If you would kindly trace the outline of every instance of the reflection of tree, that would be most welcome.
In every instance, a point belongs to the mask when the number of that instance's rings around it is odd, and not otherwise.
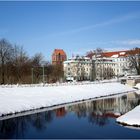
[[[27,122],[26,124],[27,120],[28,119],[24,119],[24,117],[19,117],[21,118],[17,118],[16,121],[18,127],[17,128],[17,134],[16,138],[19,137],[17,136],[21,134],[21,137],[24,138],[24,132],[26,131],[27,127]],[[18,120],[19,119],[21,120]]]
[[[100,125],[98,126],[103,126],[109,123],[108,116],[107,118],[104,114],[102,115],[96,114],[93,112],[94,113],[90,113],[88,117],[88,121],[93,124]]]
[[[87,109],[85,104],[78,104],[76,107],[76,112],[75,110],[76,113],[78,118],[86,117],[87,116],[86,111],[87,113]]]
[[[54,117],[55,117],[55,115],[54,111],[48,111],[46,112],[45,112],[34,114],[34,118],[33,125],[36,129],[41,131],[42,130],[47,128],[48,123],[52,122]]]
[[[54,112],[52,111],[49,111],[45,112],[45,121],[49,123],[53,121],[54,116]]]
[[[4,138],[11,138],[13,135],[13,133],[15,138],[21,137],[24,138],[24,133],[27,128],[26,119],[25,121],[24,117],[17,117],[19,118],[10,119],[1,121],[0,124],[0,134],[1,132],[4,136]]]
[[[6,120],[0,121],[0,138],[24,138],[24,136],[29,127],[33,127],[40,131],[41,130],[45,129],[47,125],[47,123],[51,122],[53,119],[55,115],[54,116],[54,111],[47,111],[49,112],[45,112],[34,114],[32,115],[19,117]]]
[[[3,138],[7,138],[6,139],[12,136],[13,132],[15,128],[15,122],[13,121],[1,121],[0,126],[0,133],[2,134]]]
[[[35,114],[33,125],[34,125],[36,129],[41,131],[42,130],[45,128],[46,128],[46,126],[44,122],[44,116],[43,118],[44,114],[43,112],[43,116],[41,113],[36,113],[38,114]]]

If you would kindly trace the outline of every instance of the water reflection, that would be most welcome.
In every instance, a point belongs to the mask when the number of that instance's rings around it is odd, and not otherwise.
[[[25,116],[23,116],[19,117],[6,120],[0,121],[0,138],[24,138],[24,136],[28,130],[31,126],[34,128],[38,131],[40,131],[47,128],[47,124],[48,124],[53,121],[53,120],[56,115],[57,114],[53,111],[49,111],[47,112],[39,113],[31,115]]]
[[[134,93],[129,93],[131,94],[120,96],[116,96],[118,97],[112,98],[102,99],[94,101],[90,101],[88,102],[75,105],[67,107],[66,109],[68,112],[71,111],[75,112],[75,113],[79,119],[82,117],[87,117],[89,122],[91,122],[93,124],[100,125],[98,126],[103,126],[109,123],[108,117],[115,118],[116,118],[122,115],[131,110],[138,105],[140,100],[139,99],[139,95],[138,95]]]
[[[114,98],[101,99],[99,100],[91,101],[84,103],[71,106],[67,107],[66,110],[70,111],[74,111],[77,115],[79,117],[85,116],[87,112],[88,113],[91,113],[96,115],[105,116],[113,117],[117,117],[129,111],[133,108],[138,104],[139,104],[139,95],[138,95],[134,93],[129,93],[131,94],[121,96],[117,96]]]
[[[50,125],[57,119],[63,119],[64,117],[72,114],[79,119],[86,118],[87,122],[93,125],[97,125],[102,127],[109,124],[110,120],[109,118],[116,118],[121,115],[129,111],[139,104],[140,103],[138,94],[131,93],[127,95],[126,95],[103,99],[92,101],[90,101],[74,105],[72,105],[53,110],[34,114],[5,120],[0,121],[0,138],[23,138],[28,137],[33,130],[34,131],[38,133],[40,133],[43,131],[47,131],[48,126],[52,126]],[[65,123],[67,123],[66,120]]]

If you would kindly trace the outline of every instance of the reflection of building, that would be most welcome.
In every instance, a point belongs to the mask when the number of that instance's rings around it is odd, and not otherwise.
[[[86,57],[83,57],[77,56],[75,57],[74,57],[70,59],[69,60],[64,62],[64,73],[66,80],[91,80],[92,68],[92,60],[90,58]]]
[[[62,117],[66,115],[66,112],[64,107],[56,109],[56,116],[58,117]]]
[[[83,116],[83,114],[87,114],[87,112],[92,115],[95,116],[111,117],[117,117],[121,115],[122,114],[124,114],[132,109],[137,105],[138,101],[138,95],[133,93],[131,93],[126,95],[120,96],[118,96],[110,98],[102,99],[91,101],[90,101],[67,107],[66,110],[70,111],[74,111],[77,115],[78,117],[79,115]]]
[[[61,49],[55,49],[52,55],[52,64],[55,64],[53,65],[60,64],[58,65],[62,64],[64,63],[62,62],[67,60],[67,58],[66,53]]]

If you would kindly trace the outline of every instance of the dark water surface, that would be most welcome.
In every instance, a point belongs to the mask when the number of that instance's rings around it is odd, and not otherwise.
[[[113,138],[115,139],[119,138],[132,139],[136,138],[140,139],[140,130],[127,128],[120,125],[116,123],[116,118],[121,115],[131,110],[140,103],[140,99],[138,95],[133,93],[129,93],[131,94],[121,96],[111,97],[110,98],[94,100],[81,103],[74,105],[65,106],[54,110],[33,114],[9,119],[0,121],[0,139],[8,138],[6,139],[13,138],[30,138],[34,139],[49,138],[90,138],[94,139],[95,138],[104,138],[109,139]]]

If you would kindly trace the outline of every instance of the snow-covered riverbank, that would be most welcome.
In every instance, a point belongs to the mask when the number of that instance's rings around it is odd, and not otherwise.
[[[134,108],[134,109],[123,115],[118,118],[117,117],[117,122],[118,122],[125,125],[135,126],[139,126],[140,128],[140,105]],[[135,87],[139,89],[139,90],[135,93],[140,94],[140,83],[135,86]]]
[[[125,125],[138,126],[140,127],[140,105],[136,107],[132,110],[118,118],[117,117],[117,122],[118,122]]]
[[[78,101],[99,97],[111,95],[121,93],[132,91],[134,91],[134,89],[128,86],[123,85],[118,83],[103,83],[101,84],[94,84],[82,85],[78,85],[73,86],[71,85],[67,86],[63,86],[43,87],[22,87],[4,88],[0,88],[0,116],[19,112],[24,111],[46,107],[68,103]]]

